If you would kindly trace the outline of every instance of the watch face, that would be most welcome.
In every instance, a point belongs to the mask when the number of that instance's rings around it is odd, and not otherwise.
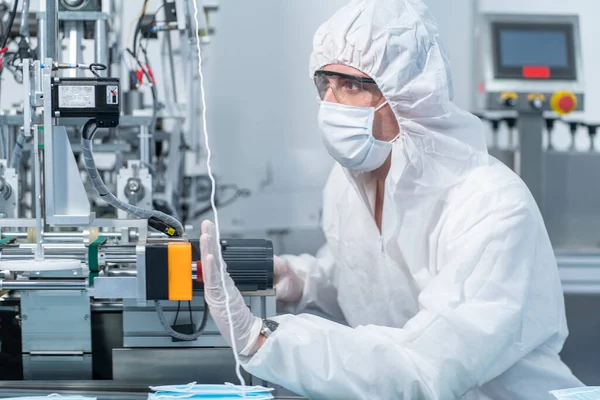
[[[268,320],[264,320],[266,327],[272,332],[276,330],[279,325],[277,322],[270,320],[266,319]]]

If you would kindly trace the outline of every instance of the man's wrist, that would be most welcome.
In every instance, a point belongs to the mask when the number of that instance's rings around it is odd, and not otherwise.
[[[261,334],[259,334],[258,338],[254,347],[252,350],[251,355],[253,355],[263,346],[267,339],[266,337]]]
[[[264,336],[261,334],[262,328],[263,323],[261,319],[257,317],[253,317],[254,320],[248,336],[250,339],[247,343],[245,347],[240,351],[238,350],[240,355],[245,356],[252,356],[258,350],[257,346],[260,341],[260,338]]]
[[[254,333],[257,323],[255,320],[255,324],[253,327],[253,333],[252,335],[255,339],[250,342],[241,354],[245,356],[251,356],[255,354],[264,344],[270,335],[276,330],[279,325],[278,323],[272,320],[261,320],[257,318],[260,323],[260,329],[256,334]]]

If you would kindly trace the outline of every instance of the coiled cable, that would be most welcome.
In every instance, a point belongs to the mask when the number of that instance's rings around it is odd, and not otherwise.
[[[87,122],[83,128],[81,144],[84,164],[93,185],[100,196],[106,203],[112,206],[136,217],[149,220],[149,225],[154,228],[170,236],[177,236],[182,237],[186,234],[184,228],[180,221],[175,218],[156,210],[148,210],[125,203],[112,194],[101,178],[94,161],[92,149],[92,140],[97,130],[97,125],[96,121],[92,119]]]

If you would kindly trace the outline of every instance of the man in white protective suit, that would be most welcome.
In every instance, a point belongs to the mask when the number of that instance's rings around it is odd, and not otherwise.
[[[421,0],[354,0],[321,26],[315,36],[309,71],[322,101],[318,117],[325,147],[337,162],[324,191],[323,229],[328,242],[315,256],[284,256],[275,260],[277,299],[293,314],[312,309],[331,316],[331,320],[313,315],[283,315],[267,322],[253,316],[227,273],[221,280],[221,259],[213,223],[203,222],[201,244],[205,296],[213,318],[224,337],[236,346],[246,371],[312,399],[424,399],[523,400],[552,399],[548,391],[582,385],[558,356],[567,334],[563,295],[555,258],[540,212],[525,184],[510,169],[488,155],[481,120],[453,105],[449,62],[440,45],[437,24]],[[227,307],[231,312],[232,325],[228,323]]]

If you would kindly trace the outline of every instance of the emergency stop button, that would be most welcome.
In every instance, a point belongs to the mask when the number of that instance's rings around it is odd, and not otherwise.
[[[577,98],[574,93],[567,91],[561,91],[554,94],[551,99],[551,107],[553,111],[560,115],[568,114],[574,111],[577,107]]]

